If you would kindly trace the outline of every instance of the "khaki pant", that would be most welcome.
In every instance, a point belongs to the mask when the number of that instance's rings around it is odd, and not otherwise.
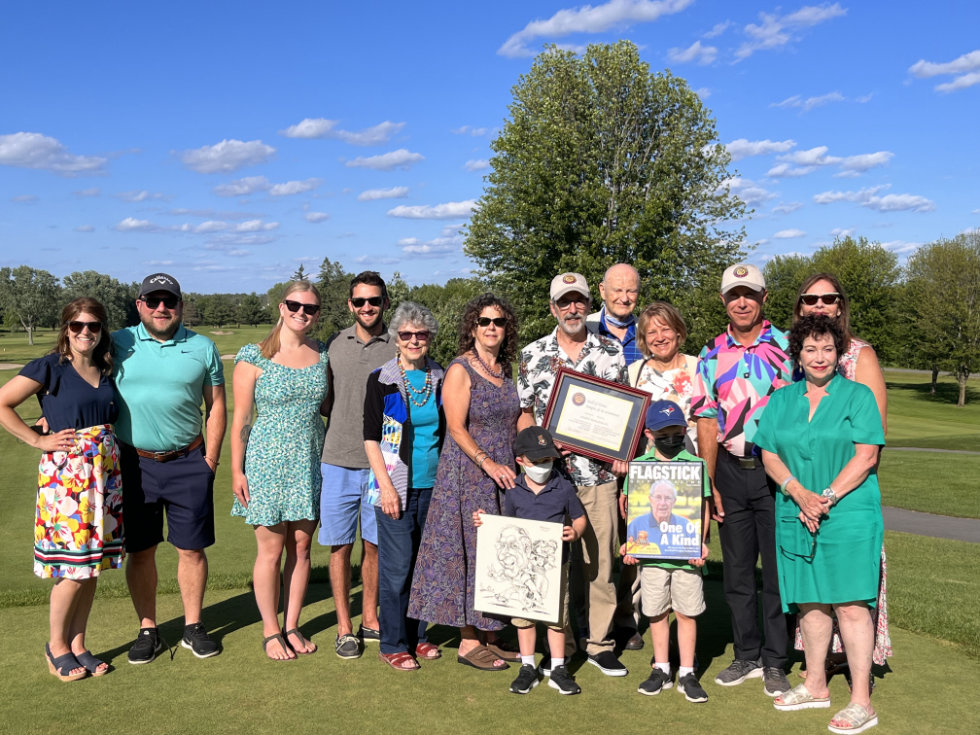
[[[602,485],[592,486],[577,486],[577,494],[584,507],[588,521],[585,532],[580,541],[583,560],[584,582],[586,586],[585,608],[589,629],[587,644],[587,655],[595,655],[603,651],[613,651],[614,643],[611,634],[617,603],[616,586],[613,574],[614,564],[620,546],[618,530],[618,485],[616,480]]]

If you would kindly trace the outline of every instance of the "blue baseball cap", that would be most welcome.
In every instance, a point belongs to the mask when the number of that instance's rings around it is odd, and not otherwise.
[[[666,400],[652,402],[647,411],[645,419],[645,427],[653,432],[669,426],[676,426],[687,427],[687,422],[682,410],[679,405],[672,401]]]

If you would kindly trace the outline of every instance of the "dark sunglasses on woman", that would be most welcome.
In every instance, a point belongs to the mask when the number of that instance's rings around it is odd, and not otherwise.
[[[827,306],[835,304],[840,300],[840,294],[836,293],[814,294],[802,294],[800,297],[800,302],[808,306],[813,306],[820,302]]]
[[[399,338],[404,342],[409,342],[414,337],[419,342],[427,342],[430,336],[430,332],[425,330],[421,331],[409,331],[399,331],[397,334]]]
[[[91,334],[99,334],[102,329],[102,323],[99,321],[69,321],[68,326],[73,334],[79,334],[86,326]]]
[[[481,327],[488,327],[491,323],[498,328],[502,328],[508,323],[508,319],[504,317],[491,318],[482,316],[477,318],[477,324]]]
[[[358,297],[350,299],[351,304],[356,308],[361,308],[366,303],[376,307],[381,306],[383,302],[383,298],[379,296],[375,297]]]
[[[286,299],[283,301],[290,313],[294,313],[301,308],[306,315],[313,316],[317,314],[320,310],[320,305],[314,304],[305,304],[291,300]]]

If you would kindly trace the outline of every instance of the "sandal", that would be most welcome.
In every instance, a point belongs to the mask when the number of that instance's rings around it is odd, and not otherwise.
[[[843,709],[835,715],[831,722],[836,721],[844,721],[848,723],[845,727],[828,724],[828,731],[845,735],[860,733],[877,725],[878,721],[876,713],[855,702],[851,702]]]
[[[499,639],[495,641],[486,643],[486,648],[498,658],[510,662],[517,662],[521,661],[521,654],[503,641]]]
[[[315,653],[317,650],[317,646],[310,640],[305,637],[298,628],[294,628],[283,633],[286,638],[293,635],[298,636],[299,639],[304,642],[304,646],[308,644],[313,646],[312,650],[301,650],[295,647],[290,644],[290,648],[297,654],[302,655],[307,655]]]
[[[45,654],[50,673],[65,682],[74,681],[84,678],[88,675],[88,671],[84,670],[80,673],[73,674],[69,673],[75,669],[85,669],[71,651],[56,658],[52,655],[48,642],[45,645]]]
[[[812,708],[829,708],[830,704],[830,697],[816,697],[807,690],[805,684],[800,684],[789,691],[778,696],[774,701],[774,708],[781,711],[794,711]]]
[[[380,652],[378,653],[380,659],[394,669],[400,671],[413,671],[420,668],[418,662],[406,651],[387,654]]]
[[[112,668],[110,664],[95,657],[90,651],[86,650],[76,655],[77,661],[87,670],[89,674],[95,677],[101,676],[107,674]]]
[[[275,658],[269,655],[267,648],[268,642],[277,641],[282,648],[283,652],[287,654],[293,651],[286,641],[282,633],[278,632],[264,638],[262,642],[262,647],[265,654],[270,660],[277,661],[291,661],[296,659],[295,654],[291,656],[288,655],[284,658]]]
[[[417,643],[415,650],[416,656],[424,660],[435,660],[441,658],[442,654],[440,649],[435,645],[426,641]]]
[[[490,651],[485,645],[480,644],[476,646],[464,655],[457,655],[457,662],[484,671],[492,671],[503,670],[509,668],[509,664]],[[500,664],[496,664],[499,660]]]

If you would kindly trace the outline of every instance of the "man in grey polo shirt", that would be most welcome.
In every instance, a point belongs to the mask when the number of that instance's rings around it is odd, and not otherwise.
[[[362,654],[364,640],[379,641],[378,604],[378,566],[377,533],[374,510],[365,498],[370,470],[363,442],[363,412],[367,378],[370,373],[395,356],[396,348],[381,317],[389,304],[385,282],[377,272],[365,271],[352,278],[347,306],[355,317],[355,325],[333,335],[328,343],[328,372],[329,390],[326,413],[328,423],[322,457],[321,525],[318,537],[319,544],[331,547],[329,574],[336,608],[338,631],[335,649],[340,658],[357,658]],[[362,624],[357,636],[353,634],[349,598],[351,583],[351,555],[359,518],[362,542],[361,574],[363,586]]]

